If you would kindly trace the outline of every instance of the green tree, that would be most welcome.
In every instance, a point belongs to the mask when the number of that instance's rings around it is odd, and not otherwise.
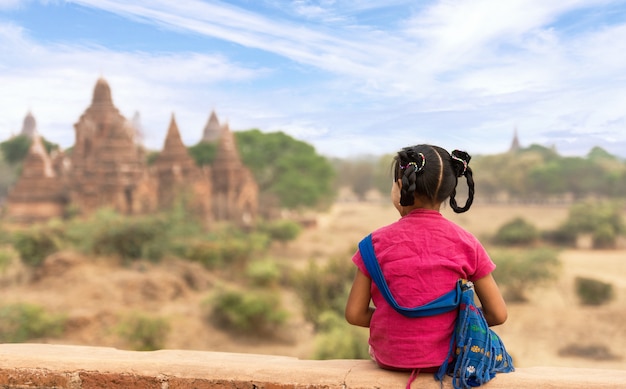
[[[201,142],[197,144],[188,148],[190,154],[198,166],[208,165],[212,164],[215,158],[217,151],[217,144],[215,143]]]
[[[24,135],[19,135],[1,143],[0,144],[0,149],[4,157],[5,161],[11,164],[16,164],[21,162],[25,157],[29,149],[31,144],[31,140],[28,136]]]
[[[244,164],[250,168],[259,186],[261,192],[277,199],[280,206],[292,209],[303,207],[312,207],[329,204],[334,195],[333,187],[334,169],[326,158],[317,154],[314,147],[304,142],[296,140],[282,132],[264,133],[256,129],[245,131],[235,132],[238,149]]]
[[[31,138],[26,135],[18,135],[0,143],[0,151],[2,151],[5,161],[11,164],[21,163],[26,156],[32,142]],[[54,149],[59,149],[59,145],[48,141],[44,138],[42,138],[43,144],[49,154]]]

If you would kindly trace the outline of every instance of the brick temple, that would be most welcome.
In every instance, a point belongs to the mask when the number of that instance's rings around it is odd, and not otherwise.
[[[178,201],[183,201],[188,210],[202,218],[207,225],[216,221],[227,221],[246,225],[255,219],[258,209],[258,186],[250,171],[242,162],[236,147],[235,137],[227,124],[220,125],[216,115],[212,112],[202,134],[201,142],[214,142],[217,146],[216,159],[211,166],[198,166],[183,143],[174,115],[172,115],[163,148],[152,165],[148,165],[143,147],[137,141],[137,130],[133,120],[126,119],[113,104],[110,85],[101,77],[96,83],[91,104],[75,124],[75,144],[69,156],[60,151],[48,154],[36,130],[36,121],[30,112],[25,119],[22,134],[32,137],[32,142],[20,176],[8,195],[3,216],[12,221],[30,223],[66,216],[69,211],[83,215],[89,215],[99,208],[108,207],[127,215],[147,214],[170,207]]]

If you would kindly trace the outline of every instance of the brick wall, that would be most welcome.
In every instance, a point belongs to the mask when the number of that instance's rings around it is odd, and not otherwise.
[[[256,389],[296,389],[405,388],[409,374],[379,370],[370,360],[339,360],[313,361],[281,356],[174,350],[165,350],[150,352],[136,352],[94,347],[40,344],[0,344],[0,388],[64,388],[71,389],[96,388],[215,389],[233,389],[237,388]],[[490,389],[503,388],[626,388],[626,370],[573,369],[569,368],[533,367],[529,368],[519,368],[513,373],[499,375],[485,387]],[[431,374],[421,374],[413,384],[412,388],[439,389],[440,385]],[[451,388],[450,377],[443,384],[444,389]]]

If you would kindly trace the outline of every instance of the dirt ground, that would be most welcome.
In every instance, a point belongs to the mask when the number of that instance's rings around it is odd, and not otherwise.
[[[196,264],[168,259],[158,265],[144,264],[123,267],[103,259],[82,257],[76,254],[65,252],[50,257],[35,278],[16,264],[0,275],[0,299],[3,304],[18,301],[41,304],[56,312],[66,312],[69,318],[69,327],[63,338],[36,340],[50,343],[79,344],[125,348],[114,328],[119,319],[136,311],[165,316],[172,326],[165,344],[166,348],[271,354],[310,358],[314,345],[313,329],[299,314],[299,301],[293,293],[283,292],[283,304],[293,311],[286,329],[276,340],[234,337],[207,324],[201,304],[210,293],[223,285],[223,280]],[[503,339],[517,366],[558,366],[626,369],[626,250],[609,251],[567,250],[560,254],[562,268],[558,280],[551,286],[529,290],[530,302],[523,304],[509,304],[509,318],[506,324],[493,328]],[[340,201],[327,212],[316,216],[317,226],[304,231],[295,242],[274,247],[271,255],[278,260],[304,266],[311,260],[345,256],[347,262],[359,240],[372,230],[397,219],[397,212],[387,202],[362,202]],[[443,214],[480,237],[486,237],[515,216],[522,216],[541,229],[554,228],[566,218],[568,207],[519,205],[513,206],[475,204],[467,214],[457,215],[447,208]],[[612,283],[616,291],[616,299],[601,307],[584,307],[578,303],[573,285],[575,276],[586,276]],[[580,347],[595,358],[566,355],[562,351]]]

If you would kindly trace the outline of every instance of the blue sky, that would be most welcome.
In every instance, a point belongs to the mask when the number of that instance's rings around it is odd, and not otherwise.
[[[96,81],[103,76],[110,84],[115,105],[129,120],[139,111],[145,144],[150,149],[161,149],[172,113],[175,117],[186,145],[198,143],[212,109],[233,131],[257,128],[265,132],[280,131],[311,144],[323,155],[342,157],[389,153],[413,143],[434,143],[450,149],[461,148],[475,155],[506,152],[516,128],[523,146],[535,143],[555,147],[562,155],[584,155],[595,145],[626,158],[626,0],[385,0],[238,0],[234,1],[188,0],[90,0],[68,1],[0,0],[0,141],[20,131],[25,115],[30,111],[35,116],[41,136],[64,147],[72,146],[75,138],[73,126],[90,103]]]

